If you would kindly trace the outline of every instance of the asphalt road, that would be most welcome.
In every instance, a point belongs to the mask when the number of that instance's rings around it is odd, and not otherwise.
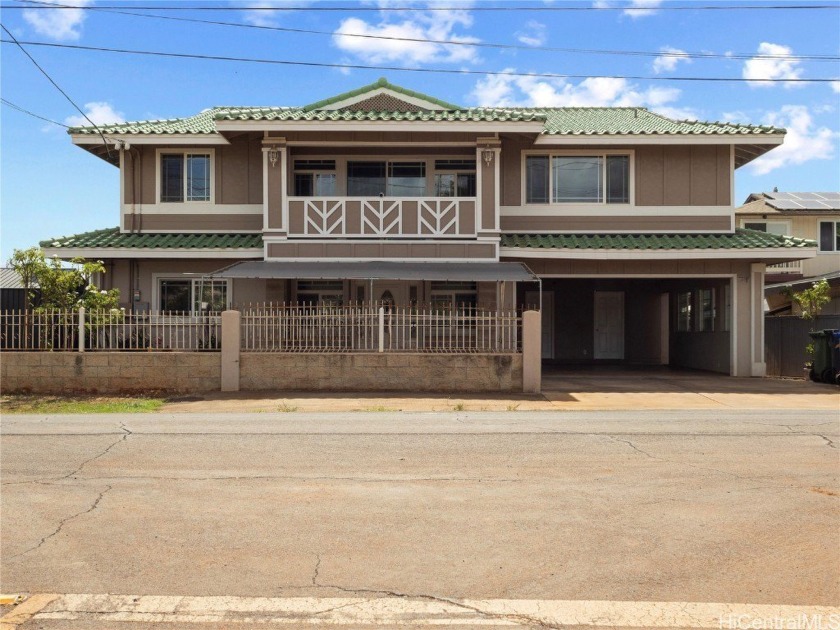
[[[477,601],[736,602],[760,605],[838,606],[840,600],[840,414],[836,411],[702,411],[583,412],[252,414],[181,414],[74,416],[7,416],[2,419],[2,515],[0,592],[107,594],[139,596],[210,596],[240,598],[396,598],[418,602]],[[102,628],[94,616],[34,618],[23,628]]]

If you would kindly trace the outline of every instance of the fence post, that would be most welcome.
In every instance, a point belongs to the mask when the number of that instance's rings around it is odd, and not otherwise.
[[[85,314],[86,310],[83,306],[79,308],[78,336],[78,352],[82,353],[85,352]]]
[[[229,310],[223,312],[221,316],[221,381],[220,386],[222,392],[240,391],[240,357],[241,315],[239,311]]]
[[[523,312],[522,319],[522,342],[523,354],[522,358],[523,370],[523,393],[540,393],[541,389],[541,311],[528,310]]]
[[[378,352],[383,354],[384,350],[384,333],[385,329],[384,322],[384,307],[380,306],[378,312],[378,329],[379,333],[378,338]]]

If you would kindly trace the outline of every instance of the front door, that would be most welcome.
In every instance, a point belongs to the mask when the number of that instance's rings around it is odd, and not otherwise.
[[[594,359],[624,359],[624,292],[613,292],[595,291],[594,298]]]

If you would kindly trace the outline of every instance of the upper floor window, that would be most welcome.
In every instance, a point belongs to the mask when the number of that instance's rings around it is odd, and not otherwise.
[[[426,195],[426,162],[387,162],[347,161],[347,196],[381,196],[414,197]]]
[[[160,154],[160,202],[202,201],[207,202],[211,200],[211,154],[198,152],[182,153],[165,152]]]
[[[626,204],[630,203],[630,156],[623,154],[610,154],[584,153],[572,155],[566,153],[555,155],[530,155],[526,157],[525,181],[526,185],[526,203],[589,203]]]
[[[336,160],[294,160],[294,195],[299,196],[314,197],[327,196],[334,196],[336,192]]]
[[[475,160],[435,160],[435,197],[476,197],[476,164]]]
[[[788,234],[790,230],[787,222],[779,221],[766,221],[756,222],[750,221],[743,224],[745,229],[764,232],[771,234],[782,236]]]
[[[840,222],[830,221],[821,221],[819,224],[819,252],[840,252]]]

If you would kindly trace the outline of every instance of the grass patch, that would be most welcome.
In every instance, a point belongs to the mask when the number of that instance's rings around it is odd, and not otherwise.
[[[290,413],[298,411],[299,407],[298,406],[290,405],[284,401],[278,408],[277,411],[285,413]]]
[[[132,396],[64,395],[7,395],[0,397],[0,409],[4,413],[30,413],[34,414],[49,413],[77,414],[106,413],[146,413],[156,411],[166,402],[165,398]]]
[[[373,406],[360,409],[357,411],[368,412],[396,412],[401,410],[399,409],[391,408],[381,405]]]
[[[453,406],[453,411],[459,412],[460,411],[464,411],[465,407],[464,403],[458,403]]]

